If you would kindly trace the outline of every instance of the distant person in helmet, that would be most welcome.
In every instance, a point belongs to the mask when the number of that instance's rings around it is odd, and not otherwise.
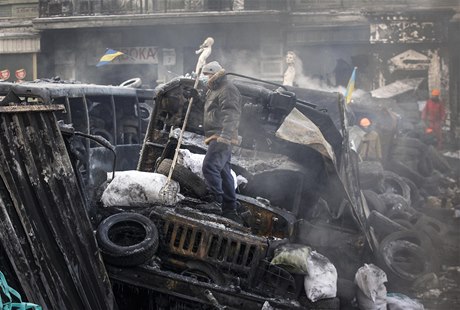
[[[206,182],[212,193],[212,201],[208,204],[210,209],[221,208],[222,215],[241,224],[242,221],[238,214],[236,209],[237,205],[235,187],[230,164],[232,149],[232,144],[238,144],[238,130],[241,112],[241,94],[231,81],[227,80],[224,70],[217,61],[213,61],[203,66],[201,73],[209,78],[207,84],[208,90],[204,107],[204,114],[203,125],[205,133],[205,143],[209,146],[204,160],[202,169]]]
[[[380,139],[379,134],[374,130],[374,126],[369,118],[364,117],[360,120],[359,124],[360,128],[365,131],[365,135],[364,135],[358,148],[358,153],[363,161],[379,161],[382,159],[382,155]]]
[[[442,148],[442,126],[445,120],[446,115],[445,112],[445,108],[443,103],[440,99],[440,89],[433,89],[431,93],[431,98],[428,99],[422,112],[421,118],[425,123],[428,128],[431,128],[436,137],[437,143],[437,147],[438,149]]]

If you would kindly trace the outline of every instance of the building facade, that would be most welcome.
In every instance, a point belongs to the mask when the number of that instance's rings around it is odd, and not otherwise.
[[[38,0],[0,0],[0,80],[5,80],[16,81],[26,79],[33,79],[37,78],[37,56],[40,51],[40,36],[38,31],[32,26],[32,19],[38,17]]]

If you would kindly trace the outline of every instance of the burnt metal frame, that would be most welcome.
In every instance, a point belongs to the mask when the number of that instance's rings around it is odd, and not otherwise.
[[[195,279],[189,277],[183,276],[171,271],[166,271],[147,265],[142,265],[128,269],[123,269],[111,266],[107,266],[107,270],[111,279],[151,290],[208,305],[213,305],[205,296],[205,290],[209,290],[217,300],[226,305],[240,309],[261,309],[263,304],[267,301],[273,306],[279,309],[308,309],[291,300],[278,297],[275,298],[263,296],[242,290],[240,287],[232,285],[228,286],[222,286],[211,283],[201,282]],[[169,289],[174,286],[174,290]]]

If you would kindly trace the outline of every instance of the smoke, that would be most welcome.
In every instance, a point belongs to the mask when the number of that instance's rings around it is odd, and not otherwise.
[[[219,55],[219,61],[228,72],[232,72],[257,78],[267,79],[265,73],[262,77],[261,66],[261,57],[259,52],[247,50],[231,50],[230,52],[226,52]],[[299,57],[296,57],[295,66],[296,73],[295,82],[298,87],[318,90],[330,92],[337,92],[344,93],[346,88],[340,86],[337,87],[330,85],[330,81],[323,80],[304,74],[303,63]],[[270,80],[276,80],[282,84],[283,74],[286,68],[285,60],[283,58],[282,63],[282,71],[270,78]],[[356,90],[357,95],[360,92],[365,93],[362,91]]]
[[[295,65],[296,75],[295,79],[295,83],[298,87],[302,88],[313,89],[321,91],[330,92],[335,92],[345,94],[346,90],[346,87],[340,85],[336,86],[331,85],[332,81],[311,76],[304,74],[304,68],[302,60],[296,55]],[[359,89],[355,88],[352,94],[352,98],[358,98],[367,96],[369,92]],[[352,73],[350,72],[350,78]]]
[[[296,71],[295,82],[298,87],[304,88],[315,89],[323,91],[345,93],[345,88],[342,86],[332,86],[330,81],[319,78],[314,77],[305,75],[303,71],[304,66],[303,65],[303,61],[296,54],[296,58],[294,66]]]
[[[232,50],[228,53],[225,53],[225,55],[222,55],[222,63],[227,72],[232,72],[253,77],[260,78],[260,65],[258,60],[260,59],[260,53],[248,50]]]

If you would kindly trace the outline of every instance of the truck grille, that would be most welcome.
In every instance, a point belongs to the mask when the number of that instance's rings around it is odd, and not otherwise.
[[[161,215],[161,220],[156,220],[157,225],[160,232],[162,248],[172,254],[204,261],[221,267],[221,269],[226,269],[246,273],[254,266],[258,265],[260,259],[265,257],[267,249],[267,243],[266,239],[227,228],[223,225],[183,216],[173,212],[169,212]]]

